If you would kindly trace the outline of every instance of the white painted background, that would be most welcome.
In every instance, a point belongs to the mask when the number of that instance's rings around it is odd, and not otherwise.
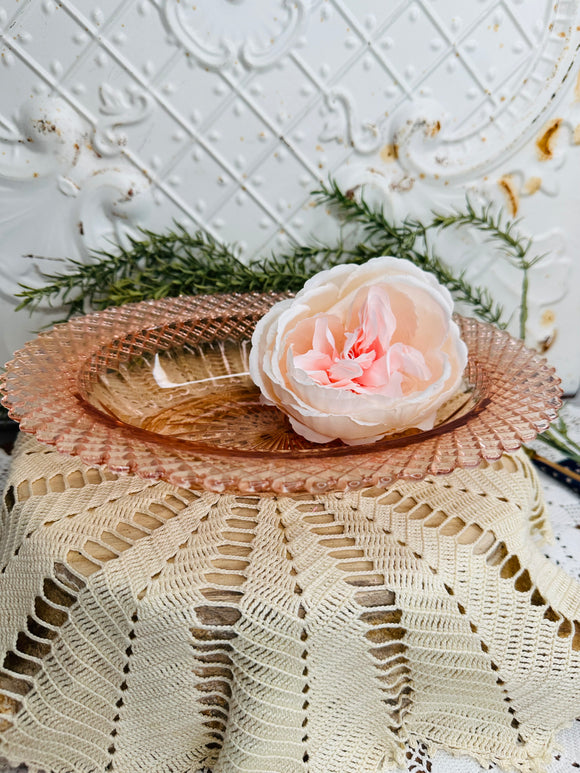
[[[90,259],[89,251],[125,237],[141,224],[160,230],[176,219],[191,228],[203,227],[221,239],[238,241],[243,256],[263,255],[332,231],[324,212],[309,206],[309,192],[331,173],[344,187],[360,186],[395,219],[461,205],[467,192],[475,202],[495,201],[523,218],[521,230],[534,237],[537,251],[550,253],[532,272],[528,343],[544,347],[572,392],[580,381],[580,305],[578,299],[580,224],[580,91],[575,53],[579,41],[580,13],[577,0],[259,0],[0,0],[0,363],[50,317],[13,312],[18,283],[40,284],[39,271],[60,269],[59,257]],[[443,257],[477,283],[486,284],[508,309],[517,304],[520,277],[487,245],[465,236],[442,244]]]

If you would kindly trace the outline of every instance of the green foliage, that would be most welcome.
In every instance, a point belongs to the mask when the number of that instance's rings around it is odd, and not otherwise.
[[[113,252],[104,251],[96,254],[97,261],[86,264],[70,260],[70,272],[45,274],[46,284],[39,288],[22,287],[20,308],[34,309],[44,304],[65,306],[68,317],[92,307],[99,309],[141,300],[188,294],[261,291],[298,291],[307,279],[323,269],[343,263],[362,263],[375,256],[389,254],[410,260],[421,268],[434,274],[440,282],[448,287],[456,299],[469,305],[478,317],[503,327],[501,306],[493,302],[488,289],[471,285],[462,273],[454,274],[436,254],[427,237],[429,229],[451,226],[440,221],[440,216],[427,225],[412,220],[395,226],[383,214],[331,182],[314,193],[317,203],[330,205],[349,229],[348,237],[331,245],[320,243],[295,247],[285,254],[254,260],[247,265],[240,260],[235,245],[224,245],[203,231],[189,232],[180,226],[161,234],[143,229],[141,239],[130,239],[128,245]],[[457,217],[453,225],[464,226],[478,217],[469,206],[468,210]],[[503,230],[498,222],[493,234],[507,241],[513,239],[510,230]]]
[[[131,239],[128,247],[121,247],[115,252],[99,252],[99,262],[87,265],[77,261],[70,261],[72,272],[45,274],[46,284],[39,288],[24,287],[18,295],[22,300],[18,308],[35,309],[44,303],[64,305],[67,310],[67,318],[90,307],[99,309],[137,301],[182,295],[235,292],[298,291],[308,278],[324,268],[340,263],[367,260],[370,256],[361,244],[359,252],[346,249],[340,241],[332,247],[324,245],[300,246],[287,255],[273,256],[246,264],[237,257],[237,247],[221,244],[204,231],[189,232],[177,225],[174,230],[161,234],[142,229],[143,239]]]
[[[505,220],[502,210],[496,211],[490,204],[477,213],[469,200],[466,201],[466,212],[457,212],[449,215],[435,214],[432,227],[443,229],[454,227],[469,227],[485,233],[491,241],[498,245],[509,262],[522,272],[522,286],[520,303],[519,334],[521,338],[525,338],[528,310],[529,271],[536,264],[543,259],[544,255],[537,255],[531,259],[528,257],[532,244],[531,239],[522,237],[517,230],[518,221]]]
[[[570,438],[567,425],[562,416],[559,416],[556,421],[551,424],[550,429],[539,435],[537,439],[543,442],[550,447],[562,453],[580,465],[580,445]]]
[[[346,224],[358,227],[366,239],[358,247],[364,247],[374,255],[388,254],[407,259],[422,269],[434,274],[438,281],[449,289],[456,300],[468,304],[476,315],[486,321],[504,327],[502,306],[494,302],[488,289],[469,284],[462,273],[456,274],[439,259],[427,236],[431,229],[442,227],[437,219],[426,225],[410,219],[399,226],[395,226],[386,219],[382,211],[373,208],[363,199],[358,201],[351,192],[343,192],[333,180],[328,187],[323,187],[313,194],[319,202],[329,205]],[[464,217],[469,218],[469,214],[465,213]]]

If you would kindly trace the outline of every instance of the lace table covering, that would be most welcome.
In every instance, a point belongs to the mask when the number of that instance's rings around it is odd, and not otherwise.
[[[93,469],[24,437],[17,448],[4,497],[0,597],[6,620],[0,627],[0,755],[35,770],[193,773],[205,765],[215,773],[250,771],[329,773],[373,773],[395,766],[411,771],[479,771],[474,759],[452,759],[438,749],[473,755],[482,765],[497,764],[525,771],[572,771],[578,767],[578,723],[557,737],[563,748],[552,749],[554,733],[580,715],[580,598],[577,543],[577,500],[571,495],[561,510],[554,548],[540,543],[551,534],[535,473],[523,455],[502,458],[502,462],[389,489],[313,497],[240,497],[198,493]],[[550,500],[556,484],[547,484],[546,495]]]

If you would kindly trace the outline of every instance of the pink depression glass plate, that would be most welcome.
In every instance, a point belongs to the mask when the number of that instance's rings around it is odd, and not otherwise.
[[[444,407],[433,430],[396,436],[363,446],[349,447],[339,442],[323,445],[309,443],[293,432],[284,413],[261,403],[259,391],[247,376],[249,343],[254,325],[273,303],[285,296],[267,294],[184,297],[129,305],[74,319],[29,342],[7,365],[0,382],[11,417],[20,422],[21,429],[90,465],[104,465],[116,473],[134,473],[145,478],[162,479],[179,486],[216,491],[295,493],[305,491],[315,493],[353,489],[374,485],[387,487],[399,478],[417,479],[473,466],[515,450],[547,428],[561,402],[559,380],[547,362],[506,333],[474,319],[456,317],[469,351],[465,391]]]

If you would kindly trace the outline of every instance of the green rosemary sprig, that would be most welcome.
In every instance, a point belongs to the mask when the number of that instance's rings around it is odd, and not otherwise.
[[[449,214],[435,214],[431,226],[440,229],[446,229],[452,227],[470,227],[485,233],[491,240],[499,244],[510,263],[522,272],[522,284],[520,304],[519,327],[519,337],[525,340],[528,310],[529,270],[546,256],[542,254],[537,255],[530,259],[528,256],[532,245],[532,240],[521,235],[517,228],[519,220],[504,220],[504,213],[490,205],[483,207],[481,211],[477,212],[469,198],[466,203],[466,211]]]
[[[329,205],[346,224],[355,225],[361,229],[369,250],[378,255],[389,254],[408,259],[422,269],[434,274],[440,283],[448,288],[456,300],[468,304],[477,316],[502,328],[507,326],[503,320],[503,308],[494,302],[489,291],[485,288],[470,284],[465,277],[465,271],[455,275],[437,255],[428,238],[428,232],[432,229],[441,227],[438,219],[426,225],[418,221],[409,219],[397,227],[388,221],[381,210],[373,209],[364,199],[356,199],[352,191],[343,192],[334,180],[327,186],[323,186],[312,194],[319,203]],[[465,213],[466,220],[470,217],[469,213]]]
[[[467,198],[465,211],[448,214],[434,213],[433,228],[448,228],[452,226],[466,226],[473,227],[488,234],[493,239],[503,244],[507,255],[513,256],[519,268],[525,259],[532,245],[531,239],[522,236],[517,230],[520,220],[504,220],[504,212],[496,209],[490,204],[483,207],[481,211],[477,211],[471,201]]]
[[[233,266],[243,275],[246,267],[236,257],[232,249],[219,243],[205,232],[188,233],[178,225],[175,230],[163,234],[142,230],[143,239],[130,238],[128,246],[120,246],[113,251],[103,251],[96,253],[97,262],[86,264],[74,260],[68,261],[73,270],[67,273],[43,274],[47,284],[39,288],[26,287],[16,296],[22,299],[18,307],[33,310],[46,302],[51,305],[58,303],[68,309],[67,318],[90,307],[99,308],[141,300],[181,294],[191,288],[191,292],[218,291],[214,286],[222,281],[224,264],[228,265],[230,274]]]
[[[21,287],[19,308],[35,309],[45,303],[63,305],[67,311],[67,318],[90,307],[101,308],[142,300],[186,294],[262,291],[298,291],[306,280],[321,270],[346,262],[362,263],[375,256],[390,254],[407,259],[435,275],[440,282],[448,286],[456,299],[470,305],[480,318],[502,326],[502,309],[493,301],[487,289],[470,285],[463,274],[455,275],[436,255],[425,241],[426,227],[419,223],[409,222],[396,226],[389,222],[382,212],[342,191],[334,181],[314,194],[319,203],[326,201],[336,209],[344,221],[357,228],[354,238],[331,245],[320,243],[295,247],[287,253],[254,260],[246,264],[240,260],[235,245],[224,245],[204,231],[189,232],[181,226],[162,234],[143,229],[141,239],[130,239],[128,246],[121,246],[115,251],[103,251],[96,254],[98,261],[86,265],[78,261],[70,261],[72,272],[45,274],[46,284],[39,288]]]
[[[69,261],[73,272],[45,274],[46,284],[38,288],[23,286],[17,297],[22,299],[17,308],[33,310],[46,302],[51,305],[58,303],[67,309],[67,318],[90,307],[100,309],[129,302],[188,294],[265,291],[298,291],[306,280],[322,269],[345,262],[363,262],[376,254],[363,243],[349,250],[341,240],[335,245],[316,244],[296,247],[290,253],[244,263],[238,258],[236,246],[220,243],[205,231],[190,232],[177,224],[174,229],[161,234],[142,229],[142,239],[131,238],[127,247],[120,246],[114,251],[101,251],[95,254],[99,262],[87,264],[74,260]]]
[[[320,189],[313,191],[312,195],[318,205],[326,204],[344,223],[358,226],[367,240],[377,239],[381,244],[391,243],[397,246],[402,256],[414,248],[417,238],[415,223],[405,223],[400,226],[396,226],[387,220],[383,212],[379,208],[374,208],[363,198],[357,199],[353,190],[344,192],[332,178],[327,185],[321,185]]]
[[[559,415],[556,421],[551,424],[550,429],[538,435],[537,439],[543,442],[550,447],[562,453],[580,465],[580,445],[573,440],[569,435],[568,427],[563,417]]]
[[[464,271],[458,274],[454,274],[449,267],[445,265],[435,253],[428,237],[429,227],[416,222],[416,227],[424,246],[424,252],[414,251],[413,260],[419,267],[431,271],[437,278],[439,282],[447,287],[456,300],[468,304],[479,317],[504,330],[508,323],[502,320],[504,312],[502,306],[494,301],[488,289],[468,283]]]

